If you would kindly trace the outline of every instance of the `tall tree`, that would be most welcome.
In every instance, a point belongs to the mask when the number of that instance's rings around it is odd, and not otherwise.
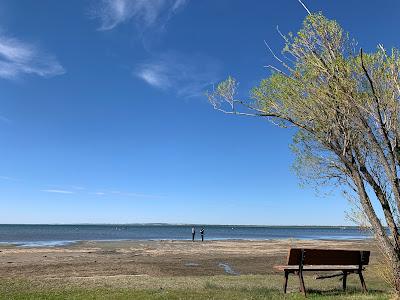
[[[249,99],[242,100],[237,97],[237,81],[230,77],[218,85],[215,90],[207,94],[210,102],[216,109],[230,114],[258,116],[265,118],[282,127],[294,127],[298,129],[294,139],[293,147],[297,156],[296,165],[301,174],[318,181],[338,184],[344,186],[355,195],[361,210],[373,231],[380,247],[390,262],[396,291],[400,294],[400,242],[398,214],[400,210],[400,113],[400,55],[398,49],[393,49],[388,53],[381,44],[374,53],[365,54],[335,20],[328,19],[321,14],[308,14],[300,31],[296,34],[281,35],[285,42],[285,46],[280,56],[271,51],[277,62],[276,66],[269,65],[272,74],[251,90]],[[382,219],[377,216],[383,215]]]

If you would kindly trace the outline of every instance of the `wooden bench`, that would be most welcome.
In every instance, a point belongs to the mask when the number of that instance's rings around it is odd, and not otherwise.
[[[364,291],[367,291],[366,285],[363,276],[362,272],[369,263],[370,251],[342,250],[335,250],[329,249],[325,250],[319,249],[303,249],[293,248],[289,250],[287,265],[274,266],[274,268],[280,271],[284,271],[284,293],[286,293],[287,287],[288,277],[291,273],[298,275],[300,283],[300,291],[306,295],[306,293],[303,276],[303,272],[308,271],[312,271],[316,272],[321,271],[339,271],[340,273],[332,275],[323,276],[319,276],[315,279],[320,279],[329,278],[337,276],[342,276],[343,286],[343,290],[346,290],[346,280],[348,274],[358,274],[360,279],[361,285]]]

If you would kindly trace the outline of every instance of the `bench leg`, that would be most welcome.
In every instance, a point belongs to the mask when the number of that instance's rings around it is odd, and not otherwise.
[[[287,288],[288,278],[289,272],[287,271],[285,271],[284,277],[285,275],[284,283],[284,287],[283,288],[285,294],[287,292]]]
[[[300,291],[303,292],[304,296],[306,296],[306,291],[304,282],[303,273],[304,272],[298,272],[300,287]]]
[[[343,291],[346,291],[346,287],[347,281],[346,283],[347,279],[347,272],[345,271],[343,271],[343,280],[342,278],[343,282],[342,281],[343,285]]]
[[[367,292],[367,289],[366,284],[363,277],[362,272],[363,271],[360,271],[358,272],[361,284],[362,287],[364,292]]]

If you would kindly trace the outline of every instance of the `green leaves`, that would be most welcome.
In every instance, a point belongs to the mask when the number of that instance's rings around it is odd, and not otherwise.
[[[393,48],[389,55],[382,45],[378,45],[376,52],[364,54],[336,21],[327,19],[320,13],[308,15],[297,35],[282,36],[286,44],[280,58],[267,46],[276,60],[276,65],[268,66],[273,72],[250,91],[250,99],[246,101],[235,99],[237,82],[231,77],[220,83],[209,99],[216,109],[229,113],[265,117],[276,125],[283,127],[293,126],[298,129],[293,139],[292,149],[296,157],[294,168],[304,183],[315,182],[317,187],[326,184],[343,187],[345,191],[354,192],[360,202],[359,206],[371,225],[385,253],[391,253],[391,259],[397,262],[395,272],[399,283],[399,266],[400,240],[398,215],[400,211],[400,74],[400,55],[398,50]],[[371,199],[377,199],[384,214],[385,220],[396,243],[392,244],[377,215]]]

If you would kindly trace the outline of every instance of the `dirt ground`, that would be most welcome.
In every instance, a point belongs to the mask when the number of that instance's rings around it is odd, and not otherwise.
[[[373,265],[379,255],[379,253],[371,241],[308,241],[286,240],[271,240],[269,241],[207,241],[203,243],[186,241],[135,241],[101,242],[83,242],[69,246],[42,248],[21,248],[10,246],[0,248],[0,278],[24,277],[29,278],[44,278],[49,279],[129,275],[146,276],[188,276],[221,275],[229,273],[245,275],[250,274],[274,274],[273,265],[284,264],[290,247],[297,247],[372,250],[371,259]]]

